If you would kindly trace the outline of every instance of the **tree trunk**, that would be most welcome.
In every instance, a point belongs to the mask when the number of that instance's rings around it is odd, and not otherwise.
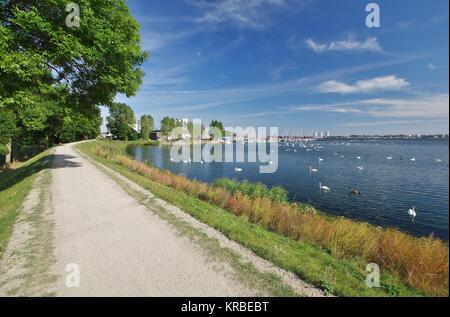
[[[11,163],[11,143],[10,141],[7,145],[8,152],[5,156],[5,166],[8,167]]]

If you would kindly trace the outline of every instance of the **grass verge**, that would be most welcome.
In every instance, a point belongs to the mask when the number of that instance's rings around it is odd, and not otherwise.
[[[337,295],[346,296],[421,296],[425,293],[407,285],[397,277],[382,268],[381,277],[381,288],[368,288],[365,282],[367,274],[365,270],[367,262],[358,258],[342,259],[334,257],[331,252],[307,241],[291,239],[279,233],[268,230],[259,225],[250,223],[247,217],[234,215],[220,207],[156,182],[111,159],[96,155],[94,149],[100,144],[97,142],[79,144],[77,148],[96,161],[116,171],[142,187],[152,192],[155,196],[167,201],[183,210],[202,222],[207,224],[221,232],[231,239],[247,247],[261,257],[266,259],[286,270],[293,272],[302,279],[321,288],[326,292]],[[126,144],[121,143],[116,147],[123,150]]]
[[[50,149],[25,162],[15,165],[12,170],[4,171],[0,174],[0,259],[6,247],[12,231],[13,225],[15,224],[17,217],[25,199],[30,191],[37,176],[40,171],[51,167],[52,158]]]

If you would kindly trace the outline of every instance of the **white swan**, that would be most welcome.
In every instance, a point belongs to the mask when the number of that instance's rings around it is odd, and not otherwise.
[[[412,207],[412,208],[408,210],[408,213],[411,217],[413,222],[416,216],[416,207]]]
[[[359,156],[355,157],[359,160],[362,158]]]
[[[319,160],[318,158],[319,162],[323,162],[323,158],[319,158]]]
[[[388,160],[392,160],[393,157],[392,156],[388,156],[387,158]]]
[[[440,158],[434,160],[437,162],[442,162],[442,159],[438,159]]]
[[[236,166],[235,171],[236,172],[242,172],[242,168],[237,168]]]
[[[412,162],[416,161],[416,157],[414,157],[410,159],[412,160],[410,161],[414,161]]]
[[[322,185],[322,184],[320,181],[319,184],[320,190],[326,191],[330,191],[331,190],[328,186]]]
[[[362,171],[363,169],[364,171],[364,167],[361,165],[362,166],[357,166],[357,169]]]
[[[309,168],[310,169],[310,173],[313,173],[318,172],[318,169],[314,168],[313,169],[311,165]]]

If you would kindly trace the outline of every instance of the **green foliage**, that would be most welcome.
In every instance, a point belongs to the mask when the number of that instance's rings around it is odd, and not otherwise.
[[[269,192],[269,196],[272,201],[283,202],[287,202],[288,200],[288,194],[286,190],[283,187],[279,186],[275,186],[271,188]]]
[[[220,130],[222,137],[225,136],[225,130],[222,122],[215,120],[213,120],[210,125],[211,128],[218,128],[216,129]]]
[[[14,126],[14,142],[18,147],[29,142],[50,144],[62,140],[72,140],[87,136],[92,136],[97,129],[98,117],[91,115],[101,106],[110,106],[118,92],[130,97],[135,94],[141,83],[144,75],[140,67],[149,55],[140,49],[139,25],[131,15],[124,0],[98,1],[80,0],[76,2],[81,10],[80,27],[70,28],[65,22],[67,16],[66,7],[70,0],[2,0],[0,4],[0,112],[8,111],[13,114]],[[0,137],[9,138],[12,136],[2,133]],[[130,131],[130,136],[136,134]]]
[[[114,138],[120,140],[134,140],[138,139],[138,133],[132,128],[135,123],[135,116],[132,108],[125,104],[121,103],[114,103],[109,107],[110,114],[107,118],[107,127],[111,134],[113,134]]]
[[[163,130],[163,134],[164,136],[168,136],[173,129],[180,126],[180,124],[178,120],[174,118],[168,117],[164,117],[161,121],[161,130]]]
[[[91,114],[82,114],[77,112],[73,112],[64,118],[64,122],[62,126],[61,130],[59,134],[59,140],[64,143],[77,141],[96,138],[100,133],[100,126],[102,122],[102,119],[98,110],[96,110]]]
[[[0,108],[0,154],[4,154],[4,155],[8,154],[9,151],[6,145],[10,143],[12,138],[16,134],[15,119],[13,114],[9,111],[4,110]]]
[[[215,187],[219,187],[224,189],[231,194],[235,194],[236,192],[240,192],[252,198],[258,198],[265,197],[270,199],[276,202],[287,202],[288,198],[287,191],[280,186],[275,186],[270,189],[265,185],[261,183],[251,183],[247,180],[239,182],[238,181],[226,178],[220,178],[215,181],[214,184]]]
[[[141,128],[140,135],[142,139],[147,140],[149,139],[150,131],[154,130],[154,120],[152,116],[150,115],[145,115],[145,114],[141,116],[140,122]]]

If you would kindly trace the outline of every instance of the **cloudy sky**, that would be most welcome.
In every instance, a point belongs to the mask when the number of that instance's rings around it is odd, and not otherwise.
[[[351,0],[226,0],[217,1],[195,0],[177,0],[155,1],[127,0],[132,14],[141,25],[142,47],[152,55],[143,67],[146,74],[143,86],[135,97],[128,99],[120,95],[117,99],[132,106],[138,116],[148,112],[158,121],[164,116],[199,118],[208,122],[213,119],[222,120],[226,126],[278,126],[282,132],[288,129],[306,133],[312,130],[324,130],[336,135],[359,133],[448,133],[449,100],[448,81],[448,23],[448,0],[376,1],[381,9],[381,28],[368,28],[365,22],[367,14],[364,7],[371,1]]]

